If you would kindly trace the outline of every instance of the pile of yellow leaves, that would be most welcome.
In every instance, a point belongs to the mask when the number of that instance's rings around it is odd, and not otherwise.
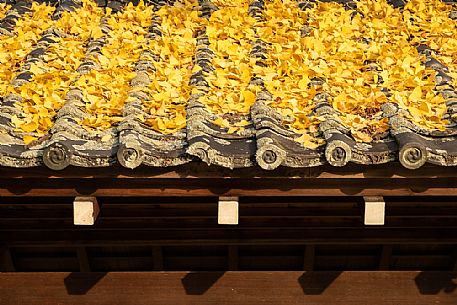
[[[269,43],[267,67],[254,67],[254,73],[264,79],[266,88],[273,96],[270,106],[274,107],[286,118],[285,125],[294,132],[304,134],[298,140],[306,147],[314,148],[319,144],[308,133],[317,130],[318,120],[309,119],[309,115],[314,107],[313,97],[321,90],[330,93],[332,106],[339,111],[339,120],[349,129],[356,140],[362,142],[372,142],[373,138],[388,131],[387,119],[381,119],[381,105],[389,100],[381,89],[388,89],[392,94],[391,101],[397,103],[411,114],[410,118],[422,127],[442,130],[447,122],[441,119],[446,110],[443,98],[434,91],[436,73],[430,69],[426,69],[423,63],[424,57],[418,54],[414,44],[409,41],[410,31],[401,12],[395,9],[384,0],[369,0],[357,2],[359,15],[336,3],[320,3],[302,13],[292,1],[274,0],[266,4],[265,21],[257,27],[257,32],[262,40]],[[315,76],[326,81],[322,88],[309,87],[310,82]],[[305,24],[310,34],[301,38],[300,31]],[[448,14],[448,10],[443,14],[443,23]],[[367,68],[370,63],[377,68]],[[425,0],[416,0],[412,2],[425,2]]]
[[[426,44],[432,49],[437,51],[437,54],[444,63],[455,65],[457,64],[457,21],[449,18],[449,14],[453,9],[451,5],[447,4],[440,0],[410,0],[405,7],[404,13],[404,19],[407,25],[409,31],[412,36],[412,43],[417,44]]]
[[[356,140],[362,142],[371,142],[373,138],[384,133],[388,130],[387,120],[381,117],[380,106],[388,100],[382,89],[386,87],[393,95],[391,101],[415,113],[416,105],[430,110],[427,122],[429,128],[441,128],[441,106],[434,107],[442,102],[442,98],[433,91],[435,84],[434,78],[435,72],[423,65],[423,56],[419,55],[414,45],[408,41],[409,36],[407,27],[400,11],[395,9],[384,0],[368,0],[357,2],[357,14],[334,3],[321,3],[314,8],[307,10],[308,24],[312,29],[310,35],[302,40],[306,51],[310,56],[311,60],[319,64],[311,69],[326,80],[324,90],[330,93],[332,106],[340,112],[339,118],[350,130]]]
[[[27,15],[21,16],[17,21],[13,36],[4,36],[0,35],[0,96],[5,96],[10,82],[11,82],[22,64],[26,56],[33,48],[33,47],[40,38],[43,32],[49,28],[52,24],[50,17],[54,10],[54,7],[43,4],[38,4],[34,1],[31,8],[32,12],[32,16]]]
[[[425,44],[435,51],[433,55],[436,59],[446,65],[450,71],[449,75],[453,78],[453,85],[457,88],[457,21],[450,19],[449,15],[453,7],[439,0],[410,0],[405,7],[403,14],[409,32],[412,38],[411,43],[416,44]],[[416,123],[424,127],[433,128],[443,130],[448,123],[446,120],[442,120],[442,116],[446,113],[446,107],[444,99],[440,97],[435,97],[423,90],[421,96],[418,88],[416,90],[415,102],[410,103],[413,107],[409,107],[409,112]]]
[[[293,0],[274,0],[267,3],[264,13],[264,21],[257,26],[257,33],[260,39],[269,45],[267,52],[266,67],[260,66],[254,66],[254,74],[263,78],[265,88],[273,97],[269,105],[277,110],[285,118],[283,124],[291,130],[301,135],[296,140],[306,147],[313,149],[323,144],[323,140],[314,137],[309,133],[317,133],[319,120],[308,117],[314,108],[313,98],[318,92],[315,87],[309,88],[308,86],[312,78],[320,75],[315,70],[319,63],[311,59],[309,53],[305,51],[300,32],[303,26],[306,15],[298,6],[297,2]]]
[[[163,7],[155,13],[152,7],[141,2],[136,6],[129,4],[120,12],[103,11],[91,0],[82,0],[82,8],[70,13],[66,12],[57,21],[50,18],[54,8],[48,5],[32,3],[32,14],[19,18],[13,37],[0,36],[0,97],[12,93],[21,95],[21,116],[14,116],[11,121],[19,131],[34,134],[25,136],[24,141],[28,143],[45,134],[53,126],[56,113],[63,106],[67,92],[73,88],[82,89],[85,112],[91,116],[80,122],[86,129],[100,131],[116,125],[122,118],[124,106],[132,89],[130,82],[136,75],[134,68],[137,61],[150,54],[156,55],[147,59],[153,62],[155,69],[150,75],[151,83],[142,89],[150,99],[143,101],[144,110],[152,117],[138,119],[156,131],[166,134],[173,133],[186,126],[186,107],[191,94],[202,94],[200,101],[213,113],[220,116],[213,124],[226,128],[231,132],[237,132],[250,123],[244,120],[235,123],[228,120],[233,115],[248,115],[260,88],[249,84],[254,76],[263,79],[265,88],[274,97],[267,103],[284,116],[284,126],[300,135],[296,140],[306,147],[315,148],[323,143],[315,137],[320,119],[311,116],[315,103],[312,98],[323,91],[330,95],[330,104],[339,112],[338,119],[346,126],[357,141],[369,143],[388,130],[387,120],[382,118],[381,107],[386,101],[394,102],[407,111],[406,116],[421,127],[442,131],[450,123],[442,118],[446,111],[445,101],[435,90],[435,71],[424,66],[425,56],[417,53],[416,44],[425,44],[435,50],[435,57],[450,68],[450,73],[457,87],[457,22],[448,17],[452,7],[439,0],[409,0],[403,11],[395,9],[384,0],[357,1],[357,13],[333,2],[327,3],[320,2],[302,12],[295,0],[268,0],[261,21],[248,15],[249,0],[212,1],[219,9],[207,20],[199,17],[197,0],[182,0]],[[31,66],[32,81],[16,88],[9,85],[45,30],[52,27],[65,34],[49,47],[43,61]],[[191,74],[202,70],[192,62],[196,47],[195,32],[204,27],[209,39],[209,47],[215,54],[211,61],[214,71],[202,73],[210,86],[208,92],[189,86]],[[101,67],[81,76],[75,71],[85,58],[87,43],[103,36],[106,40],[100,54],[92,59]],[[267,44],[265,66],[256,65],[256,59],[250,56],[253,42],[259,39]],[[160,20],[160,29],[163,35],[153,40],[146,40],[145,36],[155,14]],[[105,35],[101,32],[100,24],[104,17],[111,30]],[[0,19],[9,7],[0,3]],[[323,79],[323,86],[311,85],[314,79]],[[387,97],[384,90],[388,90],[392,96]],[[303,35],[304,26],[308,32]]]
[[[388,127],[387,122],[379,120],[380,106],[386,99],[377,83],[377,74],[373,71],[364,71],[364,61],[370,59],[370,53],[379,49],[377,45],[376,37],[368,37],[373,40],[367,45],[360,39],[367,35],[366,31],[371,28],[370,13],[363,17],[358,14],[354,16],[352,11],[334,3],[323,3],[308,11],[308,26],[311,30],[310,34],[302,39],[304,50],[309,56],[311,70],[315,72],[317,76],[325,80],[323,90],[331,94],[330,102],[334,108],[340,112],[339,120],[350,129],[353,136],[357,141],[371,142],[374,134],[384,132]],[[368,5],[374,1],[369,0],[357,3],[361,5]]]
[[[76,80],[78,75],[76,71],[85,56],[85,46],[88,40],[99,37],[99,31],[94,31],[94,25],[100,24],[100,20],[103,15],[103,10],[98,8],[94,2],[89,0],[83,0],[82,7],[74,12],[64,12],[60,19],[53,22],[52,27],[62,33],[63,37],[57,39],[48,49],[42,61],[32,64],[30,70],[33,75],[32,81],[15,88],[10,88],[11,91],[22,97],[22,101],[15,106],[21,108],[22,117],[13,116],[12,122],[21,132],[33,132],[38,136],[44,135],[54,125],[54,117],[65,102],[65,97],[72,83]],[[27,134],[23,140],[27,144],[38,138]]]
[[[160,29],[163,34],[145,45],[146,54],[156,54],[157,58],[144,58],[154,63],[155,71],[150,76],[151,82],[147,88],[139,89],[148,94],[149,99],[143,102],[144,110],[152,116],[146,119],[142,115],[139,119],[156,131],[166,134],[174,133],[186,126],[186,108],[191,92],[189,82],[192,74],[193,58],[196,46],[195,32],[201,25],[203,21],[195,9],[198,4],[197,1],[175,1],[174,6],[164,6],[156,13],[160,18]]]
[[[206,29],[210,44],[209,47],[215,54],[211,61],[214,71],[204,74],[209,86],[209,90],[200,100],[212,113],[221,115],[228,114],[248,114],[256,98],[255,90],[249,86],[252,76],[252,71],[255,64],[255,59],[250,57],[250,52],[252,48],[251,42],[254,41],[255,35],[253,28],[256,22],[256,19],[248,15],[249,0],[238,0],[231,2],[237,5],[231,6],[220,6],[220,9],[214,12],[209,19]],[[227,119],[222,118],[212,123],[224,127],[231,127],[230,132],[240,131],[248,122],[242,121],[238,122],[232,127]],[[198,71],[200,67],[195,67],[193,71]]]
[[[101,67],[83,75],[74,83],[74,87],[82,91],[85,104],[85,110],[90,116],[80,122],[86,129],[101,131],[116,125],[122,120],[123,108],[131,88],[129,83],[135,75],[133,69],[143,49],[143,45],[148,28],[152,22],[153,8],[141,2],[136,7],[130,3],[120,12],[112,14],[108,8],[105,18],[111,30],[106,36],[106,41],[99,55],[92,59]]]

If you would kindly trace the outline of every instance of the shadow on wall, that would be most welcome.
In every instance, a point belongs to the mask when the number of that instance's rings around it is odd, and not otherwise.
[[[310,272],[305,272],[297,279],[305,295],[320,295],[339,277],[342,272],[316,272],[308,271]]]
[[[88,293],[88,291],[92,289],[102,278],[106,276],[106,272],[95,273],[91,273],[71,272],[64,280],[64,284],[69,295],[84,295]]]
[[[421,295],[435,295],[441,293],[451,294],[457,292],[457,272],[424,271],[419,273],[415,278],[415,283],[418,290]],[[322,295],[328,287],[340,276],[342,272],[305,272],[299,277],[298,281],[305,295]]]
[[[421,294],[426,295],[433,295],[437,294],[441,292],[447,293],[451,293],[456,292],[457,288],[457,272],[450,273],[446,272],[441,272],[425,271],[418,274],[415,279],[415,283]]]
[[[441,272],[425,271],[418,274],[414,279],[416,287],[421,295],[436,295],[441,293],[452,294],[457,292],[457,272]],[[302,290],[304,295],[322,295],[329,287],[342,273],[341,271],[329,272],[304,272],[298,279],[298,283]],[[194,272],[188,273],[181,279],[181,283],[187,295],[204,295],[224,274],[223,270],[220,272]],[[108,274],[105,272],[92,273],[74,272],[68,275],[64,280],[64,284],[68,295],[85,295],[103,278]]]
[[[214,285],[224,274],[223,270],[222,272],[204,272],[206,273],[192,272],[187,274],[183,277],[181,281],[187,295],[202,295]]]

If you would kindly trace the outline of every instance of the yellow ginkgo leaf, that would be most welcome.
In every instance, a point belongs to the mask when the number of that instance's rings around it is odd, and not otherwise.
[[[37,130],[38,126],[38,125],[35,121],[31,121],[31,122],[21,125],[21,129],[25,132],[33,132]]]
[[[32,136],[28,135],[24,135],[23,138],[23,142],[24,140],[25,145],[28,145],[33,142],[37,140],[39,138]]]
[[[243,100],[245,104],[250,106],[254,104],[256,97],[255,93],[252,92],[247,90],[243,90],[242,92],[241,90],[241,94],[243,98]]]
[[[305,147],[311,149],[315,149],[320,146],[317,142],[315,142],[313,137],[308,134],[304,133],[299,137],[294,140],[300,143]]]
[[[307,88],[309,81],[307,78],[302,78],[298,83],[298,87],[303,90],[306,89],[307,89]]]
[[[229,127],[230,125],[227,119],[224,119],[220,117],[218,118],[217,119],[213,121],[213,125],[214,124],[221,127]]]
[[[420,87],[416,87],[411,93],[409,97],[409,101],[412,102],[418,102],[422,97],[422,89]]]
[[[186,126],[186,118],[183,113],[178,112],[174,121],[177,126],[184,127]]]
[[[33,63],[32,63],[29,70],[32,74],[37,75],[42,73],[43,71],[37,64]]]
[[[231,134],[236,132],[240,129],[237,127],[230,127],[227,132],[227,133]]]

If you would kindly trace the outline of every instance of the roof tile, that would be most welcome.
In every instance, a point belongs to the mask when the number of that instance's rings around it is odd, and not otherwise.
[[[380,1],[326,0],[237,0],[229,2],[217,0],[190,0],[162,1],[134,4],[124,1],[66,0],[53,4],[38,4],[29,0],[0,5],[0,166],[27,167],[44,164],[53,169],[62,169],[69,165],[88,167],[108,166],[116,162],[132,169],[142,164],[150,166],[173,166],[197,160],[230,168],[258,166],[271,170],[279,166],[308,167],[329,163],[335,166],[343,166],[350,162],[362,164],[381,164],[399,159],[406,168],[415,169],[427,162],[443,165],[457,165],[457,91],[457,11],[455,1],[425,0]]]

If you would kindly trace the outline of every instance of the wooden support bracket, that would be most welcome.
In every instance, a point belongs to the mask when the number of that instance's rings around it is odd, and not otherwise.
[[[311,244],[308,245],[307,244],[305,249],[304,256],[304,270],[307,271],[313,271],[314,269],[315,251],[315,245]]]
[[[364,199],[365,203],[364,220],[364,225],[384,225],[385,221],[385,202],[382,196],[365,196]]]
[[[239,221],[239,197],[219,197],[218,208],[218,224],[231,225],[237,225]]]
[[[154,246],[152,247],[153,265],[153,270],[156,271],[164,271],[164,263],[162,247],[160,246]]]
[[[378,267],[379,270],[389,270],[390,268],[390,263],[392,256],[392,249],[393,249],[392,245],[384,245],[383,244]]]
[[[100,210],[96,197],[76,197],[73,204],[74,218],[74,225],[94,225]]]
[[[239,270],[239,249],[237,245],[229,245],[228,248],[228,270],[233,271]]]
[[[91,272],[91,271],[90,263],[87,251],[85,247],[77,247],[77,254],[80,270],[80,272]]]
[[[0,248],[0,274],[2,271],[9,272],[14,272],[16,271],[11,252],[9,248],[5,246],[1,247]]]

